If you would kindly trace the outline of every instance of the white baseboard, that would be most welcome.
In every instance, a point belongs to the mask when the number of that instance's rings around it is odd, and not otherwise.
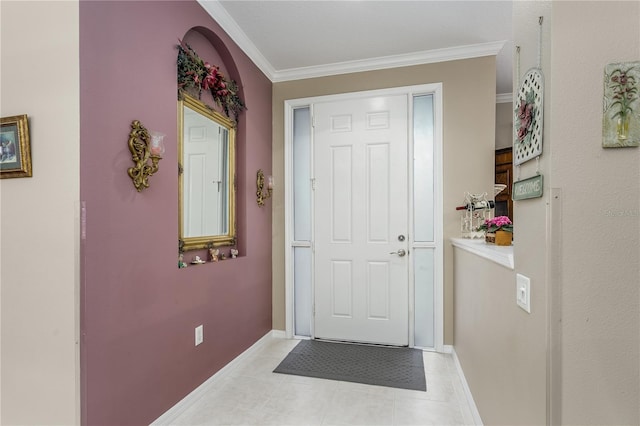
[[[443,352],[447,354],[452,354],[453,352],[453,346],[451,345],[444,345],[443,348]]]
[[[177,418],[204,395],[213,385],[214,381],[219,380],[229,373],[237,364],[257,350],[269,340],[273,338],[284,338],[284,332],[279,330],[272,330],[239,355],[199,386],[181,400],[175,405],[151,423],[151,426],[161,426],[174,424]]]
[[[280,338],[285,339],[286,337],[286,332],[283,330],[272,330],[271,333],[272,337],[276,338]]]
[[[449,348],[450,352],[453,356],[454,364],[455,362],[456,369],[461,380],[466,399],[469,405],[475,426],[482,426],[483,423],[476,405],[465,377],[463,370],[453,346],[445,345],[445,351],[447,351],[447,347]]]

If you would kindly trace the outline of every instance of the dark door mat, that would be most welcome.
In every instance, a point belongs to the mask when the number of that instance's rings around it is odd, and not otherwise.
[[[352,382],[414,390],[426,391],[426,382],[425,378],[422,351],[409,348],[399,348],[328,342],[313,340],[302,340],[286,357],[273,372],[278,373]]]

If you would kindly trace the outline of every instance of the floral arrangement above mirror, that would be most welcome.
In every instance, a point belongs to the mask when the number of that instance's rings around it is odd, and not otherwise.
[[[246,107],[243,101],[238,94],[238,87],[235,81],[224,76],[219,67],[206,62],[198,56],[196,52],[187,44],[179,40],[180,44],[177,45],[178,51],[177,66],[178,70],[178,87],[183,90],[192,89],[197,89],[199,100],[203,90],[210,91],[214,100],[224,111],[227,117],[231,118],[230,112],[233,114],[235,121],[238,121],[238,116]]]

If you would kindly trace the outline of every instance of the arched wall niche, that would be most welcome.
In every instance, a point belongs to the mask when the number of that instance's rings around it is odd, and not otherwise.
[[[226,77],[234,80],[238,86],[240,98],[246,102],[241,76],[231,53],[222,40],[211,30],[201,26],[191,28],[183,37],[182,41],[192,47],[199,57],[213,65],[218,66],[220,70]],[[246,211],[246,200],[247,194],[243,194],[241,182],[249,178],[246,173],[246,115],[243,111],[237,121],[236,144],[236,173],[237,177],[236,212],[237,247],[241,255],[247,252]],[[217,106],[210,92],[202,90],[201,101],[223,114],[222,108]],[[206,258],[206,251],[202,250],[201,257]]]

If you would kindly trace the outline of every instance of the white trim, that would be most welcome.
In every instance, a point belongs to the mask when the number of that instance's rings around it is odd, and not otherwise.
[[[183,413],[202,397],[209,392],[215,381],[219,380],[228,374],[235,366],[258,350],[268,341],[274,338],[280,338],[284,337],[281,330],[271,330],[242,353],[227,364],[199,386],[150,424],[153,426],[168,425],[174,424],[180,415]]]
[[[271,332],[271,336],[274,338],[285,339],[287,338],[286,333],[284,330],[272,330]]]
[[[407,130],[408,136],[406,177],[408,184],[408,190],[407,197],[408,201],[407,212],[407,233],[406,238],[410,256],[408,259],[408,297],[410,302],[408,308],[408,346],[412,348],[416,348],[415,343],[415,262],[415,248],[416,244],[414,238],[415,231],[414,212],[415,207],[414,192],[414,161],[409,160],[415,158],[415,143],[414,104],[414,100],[413,96],[407,96]]]
[[[435,131],[434,140],[435,178],[434,182],[435,192],[435,241],[436,245],[435,256],[435,276],[436,274],[434,317],[435,335],[434,333],[435,347],[436,351],[441,352],[444,350],[444,232],[443,228],[444,224],[444,204],[443,200],[444,186],[443,182],[444,178],[443,167],[444,160],[443,151],[443,84],[439,83],[434,92],[434,121]]]
[[[450,346],[449,347],[451,351],[458,375],[461,381],[464,393],[471,412],[473,418],[474,424],[478,426],[482,426],[483,423],[469,387],[464,374],[463,370],[456,352],[454,347]]]
[[[452,354],[454,349],[452,345],[444,345],[443,348],[443,353],[450,354]]]
[[[196,0],[200,5],[220,26],[227,34],[266,76],[273,82],[273,76],[276,72],[271,63],[267,60],[234,20],[228,13],[224,7],[218,1],[204,0]]]
[[[486,244],[484,240],[457,238],[451,238],[451,242],[453,246],[482,257],[494,262],[509,269],[514,270],[514,261],[513,246],[499,246]]]
[[[512,103],[513,101],[513,94],[511,93],[502,93],[496,95],[496,103]]]
[[[415,52],[410,53],[350,61],[306,67],[278,70],[269,78],[274,82],[280,82],[342,74],[418,65],[497,55],[502,49],[506,41],[492,42]]]
[[[285,334],[287,338],[292,338],[294,334],[294,320],[295,316],[294,291],[293,285],[286,285],[294,282],[294,262],[292,240],[293,242],[293,214],[292,210],[285,207],[293,205],[293,187],[288,183],[293,181],[293,151],[292,144],[285,141],[293,141],[293,115],[294,107],[289,105],[285,100],[284,109],[284,138],[285,142],[284,147],[284,201],[285,227],[284,231],[285,241],[285,326]]]
[[[272,64],[268,61],[219,1],[203,0],[197,0],[201,6],[266,76],[273,82],[280,82],[349,73],[392,68],[472,58],[497,55],[505,45],[507,41],[500,41],[415,52],[403,54],[314,66],[276,70]]]
[[[415,212],[414,185],[415,170],[414,167],[415,161],[411,161],[415,156],[415,131],[414,110],[415,104],[414,97],[410,93],[407,97],[407,127],[408,141],[406,163],[406,177],[408,184],[407,201],[408,199],[407,212],[407,233],[406,237],[410,257],[408,259],[408,298],[410,302],[408,308],[408,347],[415,348],[415,276],[415,249],[416,244],[414,239],[415,231],[414,210]],[[434,103],[432,95],[432,109]]]
[[[311,106],[315,103],[333,101],[366,96],[383,96],[399,94],[406,94],[410,96],[421,94],[434,94],[434,121],[435,129],[434,142],[436,170],[435,183],[435,244],[435,270],[434,329],[434,349],[438,352],[444,352],[444,270],[443,201],[443,87],[442,83],[434,83],[411,86],[407,86],[357,92],[352,92],[321,96],[288,100],[284,101],[284,115],[285,191],[285,323],[287,339],[294,336],[294,314],[292,240],[293,216],[288,206],[292,206],[293,198],[292,172],[293,164],[292,138],[293,110],[299,107]],[[413,299],[408,302],[413,306]],[[410,307],[410,313],[414,308]]]

